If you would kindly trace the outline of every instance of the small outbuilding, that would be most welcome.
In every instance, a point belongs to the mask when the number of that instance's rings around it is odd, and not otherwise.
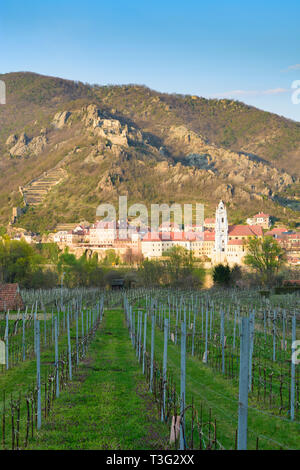
[[[123,279],[112,279],[111,282],[111,289],[116,290],[123,289],[125,286],[125,280]]]
[[[0,311],[14,310],[23,309],[24,305],[21,295],[18,283],[13,284],[0,284]]]

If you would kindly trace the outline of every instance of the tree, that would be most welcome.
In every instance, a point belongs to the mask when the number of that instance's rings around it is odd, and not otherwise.
[[[224,265],[220,263],[221,264],[216,265],[213,270],[213,280],[215,284],[228,287],[230,285],[231,279],[231,271],[229,266],[228,265]]]
[[[92,259],[87,259],[85,255],[82,255],[78,260],[74,254],[70,254],[66,248],[64,253],[60,255],[58,264],[57,265],[58,271],[60,274],[65,273],[64,284],[69,287],[84,286],[86,287],[91,286],[102,286],[104,281],[103,282],[104,273],[100,266],[96,255],[91,258]]]
[[[123,257],[123,260],[126,265],[136,265],[141,264],[141,263],[143,260],[143,255],[136,253],[131,249],[133,248],[128,247]]]
[[[244,263],[255,271],[256,271],[259,276],[261,283],[266,286],[270,286],[274,280],[280,269],[285,263],[286,257],[285,253],[276,240],[270,236],[266,236],[264,239],[254,238],[249,240],[248,251],[244,259]]]
[[[157,286],[161,284],[164,276],[165,269],[163,264],[159,261],[150,260],[146,259],[142,263],[138,270],[138,276],[141,284],[145,286]]]
[[[11,240],[7,237],[4,237],[0,243],[0,282],[11,283],[18,283],[24,287],[31,287],[31,278],[34,272],[41,269],[41,265],[44,263],[44,259],[39,255],[35,249],[24,241],[19,241]]]
[[[174,246],[165,252],[164,255],[167,259],[165,262],[165,272],[167,275],[166,283],[168,283],[174,286],[194,287],[198,287],[202,282],[204,272],[202,268],[195,269],[195,259],[193,256],[192,252],[181,246]]]
[[[120,263],[120,259],[115,250],[113,249],[107,249],[105,253],[105,257],[103,260],[103,264],[107,266],[119,265]]]

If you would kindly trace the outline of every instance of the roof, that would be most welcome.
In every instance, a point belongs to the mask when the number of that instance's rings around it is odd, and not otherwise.
[[[229,240],[228,243],[228,245],[238,245],[242,246],[244,245],[244,241],[242,240]]]
[[[271,230],[265,233],[266,236],[280,234],[288,231],[288,229],[284,227],[279,227],[281,228],[274,228]]]
[[[24,306],[20,293],[19,289],[19,285],[16,283],[12,284],[0,284],[0,310],[12,309],[23,308]]]
[[[210,224],[215,223],[215,218],[205,218],[204,221],[204,223],[209,223]]]
[[[286,234],[287,239],[288,238],[295,239],[300,239],[300,233],[298,232],[299,233],[295,233],[291,234],[291,233]]]
[[[215,239],[215,232],[205,231],[204,234],[204,241],[214,241]]]
[[[300,285],[300,280],[284,280],[283,283],[283,285]]]
[[[150,232],[150,231],[146,233],[146,234],[142,239],[143,242],[148,242],[161,241],[160,234],[157,232]]]
[[[253,216],[253,218],[268,218],[271,216],[268,214],[266,214],[262,212],[260,213],[259,213]]]
[[[244,236],[246,237],[263,236],[263,231],[261,226],[253,225],[232,225],[228,227],[228,236]]]
[[[202,240],[203,236],[202,232],[198,233],[194,232],[187,232],[181,231],[179,232],[148,232],[142,239],[143,242],[149,242],[172,241],[191,241]]]
[[[112,286],[123,286],[125,282],[125,280],[123,279],[112,279],[111,282],[110,282]]]

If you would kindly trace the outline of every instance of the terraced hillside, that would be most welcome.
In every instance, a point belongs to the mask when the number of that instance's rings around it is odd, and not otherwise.
[[[42,204],[46,196],[53,187],[58,184],[63,180],[66,175],[65,169],[57,168],[44,173],[39,177],[31,182],[22,189],[25,205],[37,205]]]

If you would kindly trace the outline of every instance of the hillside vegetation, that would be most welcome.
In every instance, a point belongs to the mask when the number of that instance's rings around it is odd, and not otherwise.
[[[24,204],[22,192],[37,186],[42,192],[32,199],[42,203],[31,206],[18,222],[23,228],[43,231],[52,229],[59,222],[76,222],[82,219],[93,221],[99,204],[105,201],[117,202],[119,194],[127,194],[129,203],[143,202],[149,205],[154,202],[206,203],[206,215],[211,215],[220,197],[226,201],[233,222],[243,221],[245,217],[259,210],[268,211],[284,223],[297,221],[300,196],[300,124],[235,101],[225,100],[208,100],[200,97],[163,94],[138,85],[110,86],[91,85],[29,73],[19,72],[0,76],[7,86],[7,104],[0,107],[0,224],[7,224],[13,206]],[[43,191],[44,172],[62,170],[65,178],[48,191]],[[43,176],[41,182],[32,184],[32,180]]]

